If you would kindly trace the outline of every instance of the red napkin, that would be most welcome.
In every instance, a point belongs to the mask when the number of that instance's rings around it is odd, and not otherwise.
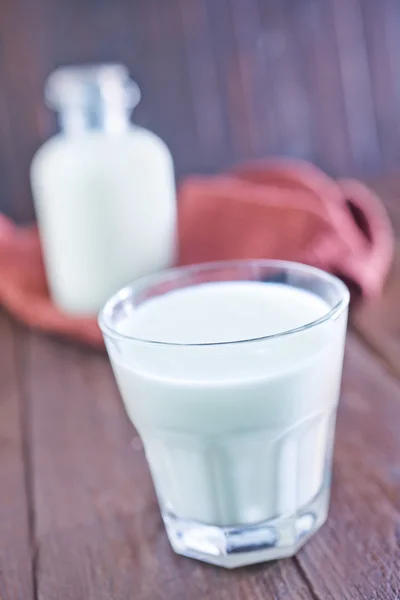
[[[336,274],[347,282],[354,295],[373,296],[381,292],[392,261],[394,250],[394,238],[390,222],[381,201],[364,184],[350,179],[334,181],[309,163],[290,160],[271,160],[247,164],[227,174],[205,177],[190,177],[181,185],[179,193],[179,222],[180,264],[184,265],[198,262],[238,258],[272,258],[292,260],[316,266]],[[102,341],[96,318],[73,318],[64,314],[53,305],[48,293],[37,228],[19,228],[0,215],[0,303],[19,320],[31,326],[100,346]]]
[[[230,173],[211,177],[190,177],[181,187],[179,200],[180,264],[237,258],[270,258],[292,260],[312,265],[338,275],[348,284],[354,295],[374,296],[381,292],[393,259],[394,247],[394,236],[387,213],[378,197],[361,182],[351,179],[335,181],[309,163],[291,160],[271,160],[245,165]]]
[[[0,303],[19,320],[30,326],[51,333],[55,333],[94,345],[99,346],[103,345],[101,333],[98,327],[96,318],[74,318],[67,316],[55,307],[49,296],[43,264],[39,238],[36,227],[19,228],[5,217],[0,214]]]

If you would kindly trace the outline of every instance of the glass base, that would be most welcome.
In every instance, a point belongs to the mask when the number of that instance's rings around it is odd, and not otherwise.
[[[293,556],[304,543],[317,531],[326,520],[329,502],[329,487],[324,487],[312,501],[292,515],[286,515],[253,525],[222,527],[202,524],[196,521],[184,520],[168,512],[163,514],[163,518],[169,539],[173,549],[176,553],[230,569],[247,565]]]

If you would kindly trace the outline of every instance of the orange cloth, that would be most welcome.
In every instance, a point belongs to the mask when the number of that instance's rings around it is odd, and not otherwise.
[[[0,215],[0,303],[12,314],[18,319],[28,325],[50,333],[55,333],[94,345],[99,346],[103,345],[102,337],[95,318],[72,318],[64,314],[54,306],[49,296],[42,259],[39,237],[35,227],[19,228],[13,224],[5,217]]]
[[[355,180],[341,180],[336,182],[308,163],[290,160],[272,160],[247,164],[227,174],[205,177],[190,177],[182,185],[179,192],[179,222],[180,264],[238,258],[272,258],[292,260],[316,266],[336,274],[346,281],[354,294],[372,296],[380,293],[392,261],[394,249],[394,237],[387,214],[379,199],[363,184]],[[19,228],[0,215],[0,302],[16,317],[28,325],[100,346],[102,339],[95,318],[72,318],[64,314],[53,305],[48,293],[37,228]]]
[[[231,173],[210,177],[191,177],[181,186],[179,208],[180,264],[237,258],[271,258],[297,261],[318,267],[342,277],[356,295],[373,296],[381,292],[392,261],[394,250],[394,236],[387,213],[378,197],[361,182],[351,179],[335,181],[311,164],[302,161],[282,159],[251,163],[238,168]]]

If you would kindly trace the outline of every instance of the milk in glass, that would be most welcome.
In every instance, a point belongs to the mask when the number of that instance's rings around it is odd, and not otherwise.
[[[306,290],[277,283],[235,281],[196,285],[167,293],[142,303],[119,324],[119,333],[141,340],[128,351],[111,354],[117,380],[127,412],[142,437],[146,454],[163,510],[182,519],[222,527],[248,526],[295,513],[312,501],[325,485],[326,465],[331,451],[336,405],[338,400],[347,314],[340,315],[336,323],[322,321],[331,308],[326,301]],[[321,324],[294,333],[284,334],[318,320],[322,320]]]

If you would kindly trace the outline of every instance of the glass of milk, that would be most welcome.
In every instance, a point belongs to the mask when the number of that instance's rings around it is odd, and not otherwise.
[[[330,491],[331,462],[337,404],[339,395],[349,296],[346,286],[334,276],[306,265],[270,260],[245,260],[205,264],[169,270],[138,280],[111,298],[100,315],[100,324],[117,381],[127,412],[142,439],[170,543],[177,553],[230,568],[292,555],[326,521]]]

